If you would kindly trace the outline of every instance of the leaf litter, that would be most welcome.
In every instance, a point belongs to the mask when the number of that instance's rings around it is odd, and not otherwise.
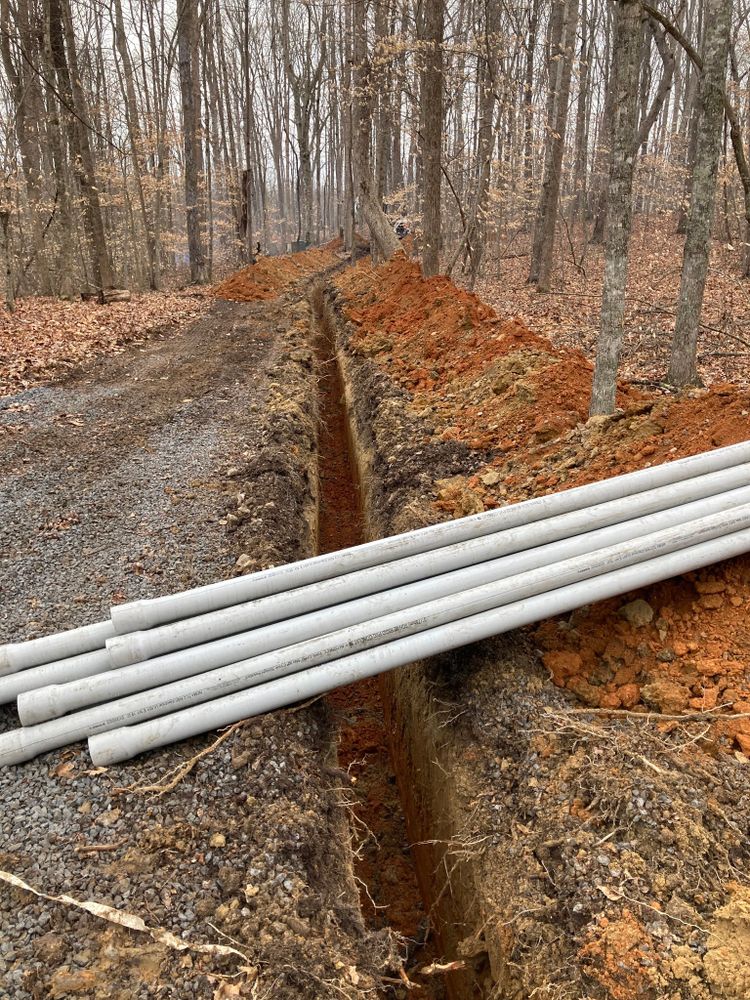
[[[128,347],[143,344],[151,337],[181,331],[185,326],[205,313],[210,304],[210,298],[191,292],[163,292],[134,295],[131,301],[103,306],[91,301],[74,302],[40,297],[19,298],[14,313],[0,312],[0,397],[12,395],[25,389],[57,379],[79,366],[101,356],[120,353]]]

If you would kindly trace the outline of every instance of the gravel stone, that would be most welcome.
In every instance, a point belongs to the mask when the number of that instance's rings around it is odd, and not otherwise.
[[[389,943],[366,933],[359,912],[346,819],[327,769],[336,734],[324,703],[293,713],[276,713],[235,731],[170,791],[155,796],[136,789],[164,783],[177,768],[216,739],[212,733],[99,772],[80,744],[0,772],[0,867],[47,894],[94,900],[140,916],[149,926],[166,926],[189,942],[230,944],[243,957],[170,950],[144,934],[118,928],[87,913],[0,884],[0,996],[23,1000],[51,995],[130,1000],[164,995],[213,998],[219,975],[234,975],[254,993],[282,998],[372,995],[374,971]],[[112,603],[168,593],[230,576],[240,551],[251,555],[251,569],[310,554],[317,419],[309,320],[289,320],[290,302],[257,304],[218,303],[185,333],[101,362],[55,386],[34,389],[3,401],[0,413],[0,642],[17,641],[103,619]],[[227,515],[236,511],[238,490],[255,517],[228,532]],[[305,914],[311,929],[306,939],[295,936],[285,918]],[[258,887],[253,908],[240,909],[238,894],[250,883]],[[0,708],[0,732],[19,725],[14,708]],[[29,411],[4,413],[11,402],[29,403]],[[348,966],[359,969],[356,987],[344,977]],[[277,896],[276,878],[296,889]]]

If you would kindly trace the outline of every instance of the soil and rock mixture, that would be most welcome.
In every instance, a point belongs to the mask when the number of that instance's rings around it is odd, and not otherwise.
[[[422,280],[416,264],[401,258],[375,272],[365,263],[337,280],[347,299],[345,314],[352,326],[351,351],[374,360],[403,391],[406,410],[423,419],[432,441],[456,441],[489,459],[472,475],[466,465],[457,476],[435,475],[435,508],[455,516],[468,514],[750,439],[750,392],[724,383],[679,394],[650,393],[622,383],[618,396],[618,412],[612,417],[586,419],[593,369],[587,358],[576,350],[559,350],[515,320],[503,320],[472,294],[453,288],[445,277]],[[558,623],[545,623],[536,633],[555,681],[574,690],[586,704],[609,708],[714,709],[719,703],[741,715],[750,705],[750,637],[746,614],[750,603],[750,558],[744,557],[644,591],[640,598],[647,605],[619,613],[623,600],[607,602],[578,617],[576,627],[561,631]],[[732,730],[749,746],[750,720],[741,720]],[[682,682],[684,699],[669,685]]]
[[[62,997],[355,997],[370,994],[392,951],[389,934],[373,935],[364,928],[352,868],[346,804],[336,763],[336,725],[325,702],[316,702],[197,739],[106,769],[92,769],[81,744],[0,772],[0,868],[32,889],[0,882],[0,995],[19,1000]],[[112,603],[167,593],[313,553],[317,528],[317,416],[310,310],[299,292],[270,303],[218,303],[183,335],[119,354],[52,387],[29,389],[2,402],[0,424],[13,427],[0,440],[4,475],[0,504],[0,641],[16,641],[102,619]],[[2,729],[18,725],[14,709],[0,709]],[[99,905],[98,915],[73,905],[72,900]]]
[[[750,702],[750,561],[746,556],[388,676],[384,683],[402,769],[412,780],[411,838],[426,841],[420,868],[448,956],[465,963],[452,979],[454,995],[630,998],[744,997],[750,994],[750,879],[750,759],[746,756]],[[415,263],[399,258],[376,269],[365,262],[337,277],[328,310],[337,327],[355,428],[367,480],[370,533],[383,534],[500,505],[750,438],[750,392],[726,384],[676,395],[622,383],[612,418],[586,420],[592,367],[581,351],[560,349],[441,278],[422,280]],[[450,469],[437,457],[452,448]]]
[[[360,905],[368,928],[395,933],[402,965],[397,977],[381,977],[385,995],[401,1000],[416,987],[424,1000],[445,1000],[439,950],[421,892],[406,826],[377,677],[331,691],[326,697],[339,724],[338,763],[350,783],[351,828],[355,851],[354,871],[360,890]],[[326,321],[323,280],[316,280],[311,287],[310,299],[318,326],[317,344],[321,418],[319,440],[320,473],[319,552],[330,552],[365,542],[364,510],[344,398],[345,392],[336,355],[334,329]]]

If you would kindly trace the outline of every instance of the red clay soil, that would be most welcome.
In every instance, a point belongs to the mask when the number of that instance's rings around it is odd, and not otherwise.
[[[273,299],[301,280],[329,267],[336,262],[336,252],[340,247],[340,240],[334,240],[322,247],[310,249],[299,253],[274,257],[260,256],[255,263],[233,274],[213,288],[213,294],[219,298],[244,302]]]
[[[514,319],[504,319],[472,293],[458,288],[443,275],[423,280],[418,264],[401,257],[375,270],[367,261],[342,275],[336,282],[350,303],[347,315],[356,327],[352,347],[358,352],[376,359],[393,379],[414,395],[414,409],[428,409],[431,420],[442,425],[441,437],[462,440],[473,447],[514,448],[551,437],[578,424],[586,415],[593,367],[580,351],[557,352],[546,338],[538,336]],[[641,399],[639,392],[623,386],[619,404]]]
[[[563,622],[551,619],[538,626],[536,639],[553,682],[574,692],[584,704],[599,707],[634,709],[641,706],[670,715],[721,708],[733,714],[750,713],[750,683],[748,657],[750,646],[750,560],[744,557],[650,587],[637,596],[638,603],[610,600],[590,607]],[[738,748],[750,754],[750,717],[723,722],[714,735],[735,738]],[[731,739],[721,741],[729,748]]]
[[[615,416],[586,420],[593,368],[578,349],[559,349],[515,320],[500,317],[474,295],[459,289],[444,277],[422,279],[417,264],[398,258],[376,269],[366,262],[336,278],[352,328],[351,349],[368,356],[408,392],[411,407],[436,437],[457,439],[488,452],[489,462],[476,475],[437,481],[435,506],[446,516],[461,516],[750,438],[750,392],[725,383],[673,395],[620,384]],[[553,682],[575,694],[584,704],[595,707],[676,714],[708,710],[732,716],[750,711],[750,557],[743,557],[538,625],[534,634]],[[712,740],[721,749],[750,753],[750,719],[726,720],[712,726]]]
[[[390,754],[389,739],[382,706],[379,678],[373,678],[332,691],[327,697],[339,720],[338,764],[351,786],[350,804],[353,836],[356,847],[355,873],[360,889],[361,908],[369,926],[376,929],[392,928],[408,942],[403,956],[406,967],[427,964],[437,957],[433,938],[426,939],[427,923]],[[365,540],[363,515],[349,445],[341,379],[337,365],[329,346],[322,339],[318,345],[321,376],[320,472],[318,549],[322,554],[359,544]],[[417,976],[421,996],[426,1000],[440,1000],[443,996],[441,982]]]

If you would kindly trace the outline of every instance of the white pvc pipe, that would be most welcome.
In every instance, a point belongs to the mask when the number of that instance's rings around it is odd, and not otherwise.
[[[106,640],[115,635],[115,629],[111,620],[88,625],[72,630],[19,643],[10,643],[0,647],[0,677],[38,665],[103,648]]]
[[[550,617],[569,612],[591,601],[591,583],[584,581],[442,626],[434,628],[288,676],[150,721],[92,734],[87,743],[94,766],[107,766],[126,760],[142,752],[154,749],[319,695],[338,687]],[[597,579],[595,600],[603,600],[750,551],[750,530],[743,530],[629,567],[617,570]]]
[[[539,521],[460,542],[288,591],[151,629],[109,639],[106,644],[113,666],[121,667],[273,622],[291,618],[325,607],[384,590],[567,537],[574,537],[594,528],[620,522],[635,516],[672,508],[682,503],[750,484],[750,465],[741,465],[725,470]]]
[[[117,634],[124,634],[205,613],[431,550],[479,536],[538,521],[550,517],[724,469],[750,461],[750,441],[734,445],[530,500],[330,553],[176,594],[115,606],[110,611]]]
[[[89,705],[126,696],[135,692],[227,665],[302,641],[375,619],[396,611],[412,607],[584,554],[602,550],[625,541],[750,503],[750,487],[745,487],[649,515],[637,518],[559,541],[441,575],[240,634],[77,681],[36,685],[20,695],[18,705],[20,720],[24,726],[35,725]],[[4,690],[0,678],[0,698]]]
[[[750,441],[747,441],[509,506],[402,534],[234,579],[223,581],[177,594],[119,605],[111,608],[111,620],[21,643],[11,643],[0,647],[0,676],[100,648],[110,636],[152,627],[323,580],[471,538],[517,526],[724,469],[750,461]]]
[[[353,682],[500,634],[546,618],[566,613],[588,603],[589,583],[584,581],[436,628],[431,629],[319,666],[271,681],[256,687],[146,722],[92,735],[89,740],[89,752],[96,767],[112,765],[141,753],[307,699]],[[598,577],[597,600],[604,600],[713,563],[750,551],[750,531],[745,530]]]
[[[39,666],[26,669],[0,678],[0,704],[11,702],[24,693],[52,685],[77,682],[84,678],[91,678],[95,675],[111,670],[111,663],[107,650],[103,648],[89,653],[82,654]]]
[[[652,562],[654,557],[662,558],[665,578],[684,571],[679,555],[679,547],[692,540],[714,539],[715,551],[720,552],[724,531],[744,536],[750,549],[750,531],[742,531],[750,522],[750,505],[731,512],[712,516],[613,547],[606,551],[576,558],[450,597],[301,643],[194,677],[34,726],[0,735],[0,764],[15,763],[108,729],[163,715],[283,675],[341,657],[361,649],[388,643],[407,635],[445,625],[458,619],[493,609],[524,596],[538,593],[543,577],[549,590],[585,577],[588,581],[581,604],[600,599],[604,585],[600,579],[588,580],[597,573],[608,576],[641,558]],[[636,571],[632,587],[641,585]]]

